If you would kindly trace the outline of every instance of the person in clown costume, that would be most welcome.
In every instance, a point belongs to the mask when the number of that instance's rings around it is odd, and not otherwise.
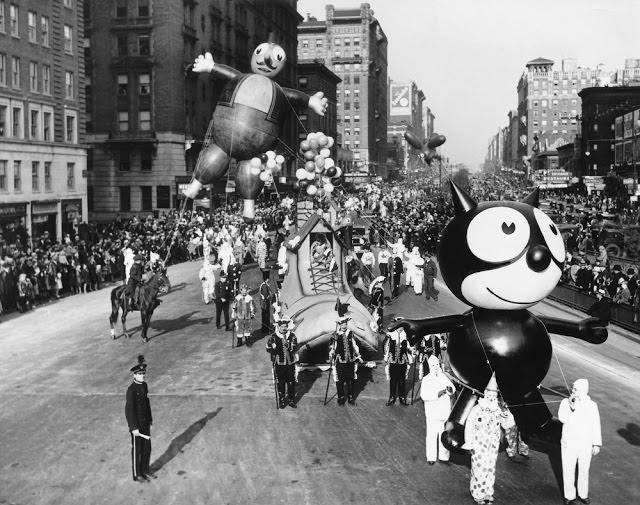
[[[467,419],[464,432],[465,442],[464,448],[468,449],[471,454],[471,469],[470,492],[476,503],[485,505],[493,503],[494,499],[493,495],[494,491],[496,465],[502,430],[510,426],[502,426],[506,421],[498,402],[498,388],[494,373],[484,391],[484,397],[479,399],[477,404],[472,408]]]
[[[212,122],[212,142],[205,148],[194,174],[194,179],[183,193],[188,197],[194,199],[204,184],[209,184],[218,180],[227,172],[231,157],[241,161],[246,161],[259,156],[275,147],[286,116],[297,107],[307,107],[323,117],[329,103],[321,91],[310,96],[298,90],[280,87],[273,79],[283,70],[286,60],[286,53],[280,45],[276,44],[270,34],[268,42],[261,43],[253,52],[251,62],[252,73],[244,73],[226,65],[214,62],[212,54],[208,52],[197,57],[192,67],[193,73],[207,72],[227,81],[213,113]],[[252,218],[255,213],[253,200],[245,203],[244,217]]]

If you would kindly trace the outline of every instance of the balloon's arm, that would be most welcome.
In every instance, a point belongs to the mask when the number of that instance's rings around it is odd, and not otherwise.
[[[218,63],[216,63],[211,71],[212,76],[215,78],[220,78],[226,80],[230,80],[234,79],[239,78],[243,75],[243,73],[230,66]]]
[[[579,321],[571,321],[563,319],[559,319],[543,316],[538,316],[545,326],[548,332],[570,337],[577,338],[595,344],[600,344],[607,340],[608,336],[608,332],[606,328],[607,323],[597,318],[589,317]]]
[[[388,330],[393,331],[402,327],[410,338],[409,341],[410,345],[414,344],[411,337],[415,340],[416,337],[421,337],[428,334],[435,333],[441,333],[450,332],[456,329],[465,327],[467,322],[466,319],[466,314],[457,314],[431,318],[419,319],[407,319],[399,318],[393,321],[389,326]]]
[[[302,107],[306,108],[309,104],[310,96],[305,93],[295,89],[289,88],[281,88],[289,102],[293,105],[297,107]]]

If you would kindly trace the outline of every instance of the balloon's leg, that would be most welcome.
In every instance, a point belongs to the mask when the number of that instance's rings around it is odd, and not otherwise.
[[[444,432],[442,434],[441,438],[444,445],[451,450],[461,450],[464,443],[464,426],[471,410],[477,402],[477,398],[471,389],[464,387],[460,393],[457,399],[446,423]]]
[[[228,168],[230,157],[222,148],[215,144],[210,144],[200,155],[194,174],[194,179],[182,193],[189,198],[195,199],[203,185],[212,183],[220,179],[226,172]]]
[[[514,407],[510,407],[519,428],[526,437],[533,435],[544,441],[555,444],[559,444],[562,431],[562,424],[552,416],[540,392],[536,389],[525,396],[524,398],[509,402],[518,405]]]
[[[255,217],[255,200],[251,199],[243,199],[244,204],[243,207],[243,219],[248,222],[252,222]]]

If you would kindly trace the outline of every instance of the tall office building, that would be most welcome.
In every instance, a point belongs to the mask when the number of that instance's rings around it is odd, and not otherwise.
[[[0,203],[0,229],[9,243],[13,241],[16,230],[24,230],[36,239],[47,231],[51,239],[60,240],[65,233],[76,234],[79,224],[87,220],[86,151],[81,144],[84,130],[84,67],[82,58],[83,32],[83,2],[78,0],[64,0],[53,2],[26,0],[18,2],[0,0]]]
[[[197,55],[210,51],[216,61],[249,73],[252,52],[273,33],[275,40],[287,51],[287,65],[275,80],[283,86],[296,87],[296,30],[301,18],[296,9],[296,0],[273,2],[262,0],[196,2],[192,0],[85,0],[89,10],[86,23],[87,99],[89,118],[87,139],[90,144],[89,182],[90,212],[95,219],[111,219],[117,215],[125,216],[160,211],[178,206],[182,188],[190,181],[215,104],[225,84],[224,80],[191,72],[190,67]],[[297,139],[296,119],[290,116],[280,137],[286,145],[295,146]],[[224,192],[226,177],[213,187],[215,192]],[[294,161],[291,156],[287,170],[291,171]]]
[[[409,168],[409,154],[411,150],[404,137],[404,133],[408,130],[412,132],[420,139],[426,139],[425,134],[423,117],[425,96],[413,81],[407,82],[396,82],[389,79],[389,91],[387,136],[388,150],[395,153],[395,157],[390,153],[389,157],[396,167]]]
[[[543,58],[538,58],[529,62],[517,85],[518,97],[518,169],[526,166],[525,160],[534,153],[553,150],[559,146],[572,142],[578,130],[578,121],[581,111],[581,100],[578,94],[583,88],[595,86],[601,69],[579,68],[575,59],[564,59],[560,70],[554,70],[554,61]]]
[[[377,174],[384,177],[386,173],[387,103],[387,39],[369,4],[363,2],[358,9],[337,9],[332,5],[326,5],[326,22],[310,17],[298,26],[298,60],[305,61],[317,59],[324,62],[341,80],[337,92],[338,139],[342,147],[354,152],[355,170]]]

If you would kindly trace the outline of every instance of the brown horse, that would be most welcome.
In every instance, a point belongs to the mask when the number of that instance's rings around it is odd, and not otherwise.
[[[170,282],[166,275],[166,268],[163,267],[158,271],[152,274],[146,282],[140,286],[139,301],[139,307],[131,307],[130,302],[124,294],[126,286],[118,286],[111,291],[111,304],[112,310],[109,318],[112,339],[116,339],[116,334],[115,325],[120,309],[123,311],[121,317],[124,337],[131,338],[126,328],[126,317],[129,311],[140,310],[141,316],[142,328],[141,335],[144,342],[148,342],[147,331],[150,324],[151,317],[155,309],[161,302],[158,298],[159,294],[164,294],[168,292],[170,288]]]

